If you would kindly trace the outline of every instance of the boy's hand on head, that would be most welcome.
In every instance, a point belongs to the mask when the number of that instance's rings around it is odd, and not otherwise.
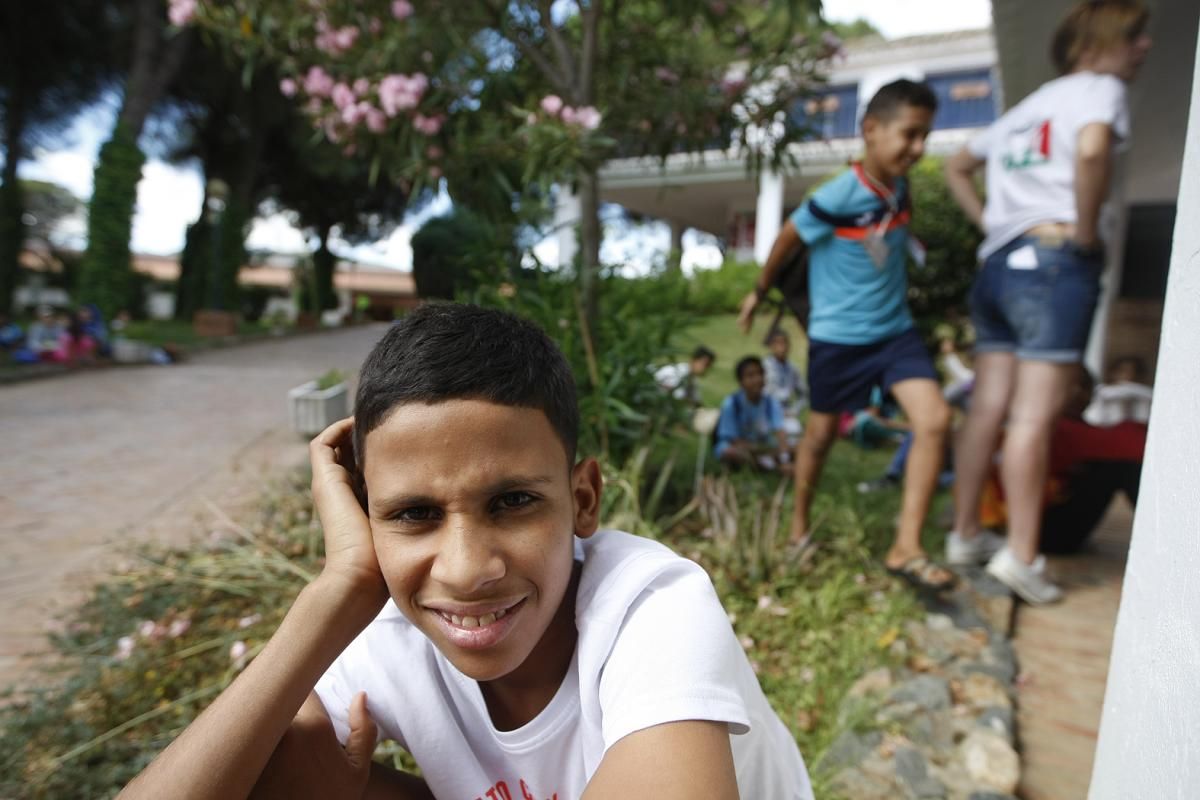
[[[380,605],[386,601],[388,592],[375,554],[369,520],[356,491],[356,469],[353,451],[353,417],[332,424],[310,443],[313,500],[324,531],[326,561],[323,573],[346,581],[356,591],[366,591],[377,597]]]

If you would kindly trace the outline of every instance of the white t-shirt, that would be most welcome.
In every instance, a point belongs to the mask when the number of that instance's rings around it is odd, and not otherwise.
[[[766,380],[764,393],[775,398],[786,415],[796,415],[802,410],[807,398],[807,387],[797,368],[788,361],[780,361],[773,355],[767,355],[762,359]]]
[[[1109,427],[1128,421],[1147,423],[1149,419],[1152,396],[1152,389],[1145,385],[1129,382],[1123,382],[1114,384],[1100,384],[1094,389],[1092,401],[1083,413],[1084,420],[1090,424],[1099,427]]]
[[[1091,122],[1109,124],[1120,146],[1128,140],[1130,129],[1125,83],[1113,75],[1078,72],[1048,82],[1017,104],[967,145],[975,157],[986,160],[987,200],[983,218],[986,237],[979,250],[980,261],[1036,224],[1049,222],[1076,223],[1077,215],[1074,181],[1078,133]]]
[[[747,800],[811,799],[813,795],[806,768],[793,738],[768,704],[705,571],[657,542],[605,529],[576,544],[583,565],[576,600],[577,647],[566,678],[546,708],[522,728],[501,732],[492,724],[478,683],[460,673],[390,601],[318,682],[316,689],[343,744],[348,733],[347,709],[357,691],[367,691],[369,710],[383,738],[393,738],[413,755],[435,796],[449,800],[579,798],[608,748],[628,734],[665,722],[696,719],[728,722],[740,795]]]

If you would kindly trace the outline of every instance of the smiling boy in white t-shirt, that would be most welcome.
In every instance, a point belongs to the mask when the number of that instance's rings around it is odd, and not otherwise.
[[[156,797],[307,796],[488,798],[498,800],[637,797],[812,798],[806,768],[793,739],[767,702],[704,571],[656,542],[597,527],[602,482],[595,458],[575,459],[578,414],[572,375],[561,353],[538,328],[503,312],[459,305],[432,305],[413,311],[387,333],[363,365],[354,418],[333,425],[312,443],[313,495],[325,531],[327,560],[321,575],[304,589],[265,649],[205,713],[125,790],[128,797]],[[394,739],[415,757],[421,779],[370,761],[378,735]]]

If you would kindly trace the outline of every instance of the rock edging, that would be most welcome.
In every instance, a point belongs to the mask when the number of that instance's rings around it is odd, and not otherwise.
[[[839,710],[839,724],[844,730],[823,756],[818,767],[835,773],[830,789],[852,800],[1012,800],[1021,774],[1014,727],[1017,663],[1010,640],[1014,603],[1010,591],[979,569],[960,571],[961,583],[954,592],[926,599],[926,619],[909,622],[890,650],[904,662],[902,667],[876,669],[860,677],[847,694]]]

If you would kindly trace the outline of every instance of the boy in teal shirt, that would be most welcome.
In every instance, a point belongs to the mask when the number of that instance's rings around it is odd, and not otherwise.
[[[881,88],[867,105],[861,126],[866,149],[862,160],[818,189],[783,225],[753,291],[743,301],[738,323],[747,332],[760,301],[798,248],[807,248],[811,310],[808,322],[810,415],[805,435],[797,447],[795,473],[796,499],[790,535],[794,543],[807,540],[812,493],[837,433],[838,413],[865,408],[874,385],[893,394],[913,427],[914,443],[906,470],[903,502],[897,533],[884,561],[888,569],[921,587],[939,589],[952,584],[953,574],[926,558],[918,539],[937,481],[950,414],[939,388],[938,377],[906,305],[906,265],[911,246],[907,227],[912,214],[907,172],[922,156],[936,109],[936,97],[926,85],[900,79]]]

